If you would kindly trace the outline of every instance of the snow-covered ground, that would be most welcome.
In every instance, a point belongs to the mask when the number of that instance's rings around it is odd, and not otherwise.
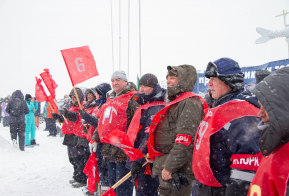
[[[79,196],[83,195],[80,188],[74,188],[67,182],[71,179],[73,171],[72,165],[69,163],[66,146],[62,145],[63,137],[58,136],[56,137],[47,137],[49,131],[43,131],[45,124],[41,124],[39,128],[36,131],[36,142],[40,144],[40,145],[33,148],[25,148],[24,152],[14,148],[11,141],[9,127],[3,127],[2,122],[0,125],[0,195],[3,196]]]

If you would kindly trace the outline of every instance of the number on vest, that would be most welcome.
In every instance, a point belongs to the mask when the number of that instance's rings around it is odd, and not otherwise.
[[[209,123],[205,121],[202,121],[200,125],[200,127],[198,133],[198,137],[196,143],[196,149],[199,150],[201,143],[201,141],[207,129],[208,129]]]
[[[255,184],[251,186],[250,195],[250,196],[254,196],[254,192],[255,193],[257,193],[255,195],[257,196],[261,196],[261,189],[257,184],[256,186]]]

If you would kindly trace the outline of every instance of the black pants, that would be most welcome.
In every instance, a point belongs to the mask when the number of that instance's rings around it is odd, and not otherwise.
[[[56,120],[52,118],[47,118],[46,120],[46,124],[47,128],[49,131],[49,135],[53,135],[56,136],[57,132],[56,124]]]
[[[11,137],[12,141],[13,139],[17,140],[17,134],[18,136],[18,140],[19,148],[20,150],[24,150],[25,140],[25,126],[26,126],[25,122],[20,122],[22,123],[10,123],[10,129]]]
[[[83,173],[84,168],[88,160],[90,155],[88,151],[84,151],[84,154],[76,156],[70,156],[69,154],[69,160],[70,162],[73,166],[74,170],[73,175],[73,179],[78,182],[84,184],[88,183],[87,182],[87,175]],[[84,147],[71,147],[74,148],[72,151],[76,151],[74,150],[76,149],[83,150],[79,149]],[[68,147],[68,153],[71,153],[71,150],[70,147]]]
[[[9,117],[7,116],[5,117],[3,117],[3,127],[9,126]]]

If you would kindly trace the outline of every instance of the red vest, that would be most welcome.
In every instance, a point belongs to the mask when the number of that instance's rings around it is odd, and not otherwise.
[[[154,149],[154,132],[157,127],[157,126],[160,121],[165,115],[169,108],[173,105],[183,100],[191,97],[195,97],[195,96],[199,97],[203,104],[203,107],[205,114],[208,107],[206,103],[203,98],[199,96],[194,93],[190,92],[184,92],[174,100],[169,103],[161,110],[155,115],[151,123],[149,130],[149,134],[148,149],[150,159],[155,160],[155,157],[161,156],[165,154],[159,152]]]
[[[62,134],[69,134],[74,135],[74,131],[73,131],[75,124],[74,122],[67,120],[67,124],[65,120],[64,120],[61,130]],[[75,106],[72,106],[68,108],[69,111],[74,112],[78,112],[80,108]]]
[[[87,138],[87,134],[83,131],[83,123],[81,121],[81,117],[79,113],[78,112],[77,121],[75,123],[74,130],[74,134],[78,136],[83,138]],[[84,112],[85,110],[88,114],[92,114],[92,112],[95,107],[91,107],[87,109],[84,109]],[[84,103],[86,102],[82,102],[82,106]],[[87,126],[86,126],[87,128],[89,127]],[[97,109],[97,106],[96,107]]]
[[[261,163],[253,180],[251,183],[249,191],[247,196],[284,196],[286,195],[288,179],[289,179],[289,143],[287,143],[276,151],[272,153],[267,157],[262,157]]]
[[[128,93],[120,96],[113,99],[108,98],[106,103],[102,105],[101,109],[99,110],[99,114],[100,118],[98,124],[98,131],[100,140],[102,143],[102,138],[108,134],[114,127],[116,127],[121,131],[126,132],[127,117],[126,112],[128,104],[128,103],[131,98],[138,91],[132,91]]]
[[[148,102],[140,107],[135,113],[133,118],[127,131],[127,134],[130,140],[132,145],[134,145],[134,142],[136,138],[138,132],[141,128],[139,127],[140,123],[141,115],[141,111],[144,110],[148,109],[150,107],[160,105],[165,105],[167,104],[163,101],[155,101],[151,103]]]
[[[246,101],[237,100],[233,100],[214,108],[208,110],[208,111],[202,122],[199,125],[195,139],[195,143],[193,155],[193,171],[198,181],[208,186],[219,187],[223,187],[215,178],[211,169],[210,164],[210,136],[222,129],[225,125],[233,120],[247,116],[257,116],[259,109]],[[243,158],[248,158],[247,156]],[[219,157],[220,159],[223,157]]]
[[[87,140],[90,141],[91,141],[91,139],[96,128],[90,125],[88,131],[87,136]],[[97,118],[99,118],[98,114],[99,112],[98,107],[94,107],[92,112],[91,115]]]

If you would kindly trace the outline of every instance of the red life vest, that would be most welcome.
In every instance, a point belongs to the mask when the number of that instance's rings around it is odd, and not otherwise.
[[[83,131],[83,126],[84,126],[82,122],[81,121],[81,117],[79,113],[78,112],[77,121],[75,123],[74,130],[74,134],[78,136],[83,138],[87,138],[87,134]],[[92,112],[95,107],[91,107],[83,110],[89,114],[92,114]],[[83,105],[86,102],[82,102],[82,107]],[[86,130],[88,127],[89,126],[86,126]],[[97,109],[97,106],[96,107]]]
[[[169,108],[173,105],[183,100],[191,97],[195,97],[195,96],[199,97],[203,104],[203,107],[205,114],[208,107],[206,103],[203,98],[199,96],[192,92],[184,92],[174,100],[169,103],[161,110],[155,115],[151,123],[149,130],[149,137],[148,146],[149,158],[153,160],[155,160],[155,156],[156,157],[164,155],[164,154],[159,152],[154,149],[154,132],[157,127],[157,126],[160,121],[165,115]]]
[[[73,131],[75,124],[74,122],[67,120],[67,124],[66,121],[64,121],[61,129],[62,134],[69,134],[74,135],[74,131]],[[74,112],[78,112],[80,108],[75,106],[72,106],[68,108],[69,111]]]
[[[88,141],[90,142],[94,132],[96,128],[90,125],[88,130],[87,137]],[[99,112],[98,107],[94,107],[92,112],[91,115],[97,118],[99,118],[98,114]]]
[[[163,101],[155,101],[151,103],[148,102],[140,107],[135,113],[132,120],[131,121],[130,125],[127,131],[127,134],[130,140],[132,145],[134,145],[134,142],[136,138],[138,132],[141,128],[139,127],[140,123],[141,115],[141,111],[144,110],[148,109],[150,107],[160,105],[165,105],[167,104]]]
[[[211,169],[210,164],[210,138],[213,134],[218,132],[220,130],[226,125],[233,120],[247,116],[257,116],[259,109],[246,101],[237,100],[233,100],[214,108],[208,110],[203,120],[199,125],[195,139],[195,143],[193,155],[193,171],[198,181],[208,186],[219,187],[223,187],[215,178]],[[244,155],[244,159],[250,158],[249,155]],[[223,157],[219,157],[220,159]],[[233,168],[231,164],[232,169]]]
[[[108,134],[114,127],[116,127],[121,131],[126,132],[127,117],[126,112],[128,104],[128,103],[131,98],[138,91],[132,91],[128,93],[120,96],[113,99],[108,98],[106,103],[102,105],[101,109],[99,110],[99,114],[100,118],[98,124],[98,131],[100,140],[102,143],[102,138]]]
[[[276,151],[272,153],[266,157],[262,157],[261,163],[253,180],[251,183],[249,191],[248,196],[285,196],[287,191],[287,185],[289,178],[289,156],[288,158],[289,150],[289,143],[287,143]]]

